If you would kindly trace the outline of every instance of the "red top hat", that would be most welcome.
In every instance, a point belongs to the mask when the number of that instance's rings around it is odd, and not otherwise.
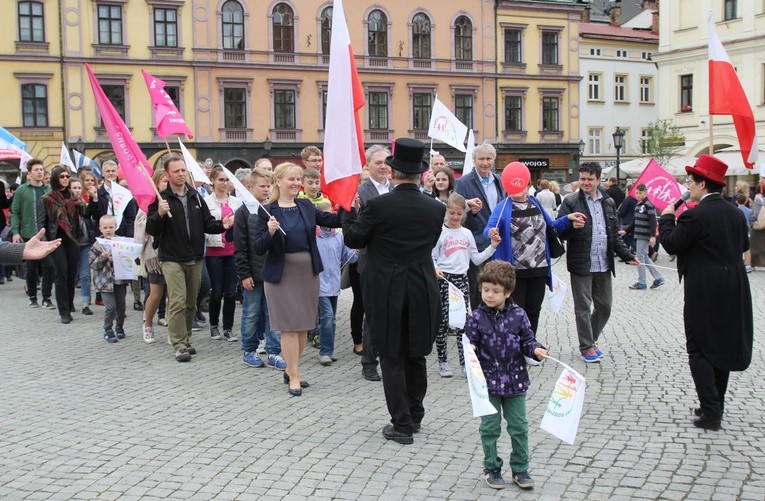
[[[686,166],[685,168],[686,172],[694,174],[725,187],[727,184],[724,180],[724,178],[728,168],[727,164],[715,157],[707,154],[702,154],[697,160],[694,166]]]

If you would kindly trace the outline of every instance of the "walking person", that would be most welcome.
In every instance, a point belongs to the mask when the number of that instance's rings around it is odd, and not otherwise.
[[[722,190],[727,184],[724,179],[728,166],[716,157],[704,154],[699,157],[694,166],[685,166],[688,177],[686,183],[691,195],[690,199],[699,204],[676,218],[674,205],[670,204],[663,211],[659,223],[662,244],[669,253],[677,255],[678,274],[684,288],[684,324],[689,365],[700,405],[694,411],[693,425],[700,428],[716,431],[721,427],[730,372],[747,370],[751,362],[753,345],[753,316],[751,290],[741,254],[749,248],[746,223],[738,210],[721,196]]]
[[[647,198],[647,186],[641,183],[634,189],[637,202],[632,223],[624,230],[619,231],[619,235],[632,234],[635,238],[637,259],[642,263],[638,266],[638,281],[628,287],[634,290],[644,290],[648,288],[646,281],[646,267],[654,279],[649,288],[654,289],[665,284],[665,280],[649,256],[649,249],[656,245],[657,220],[655,207]]]
[[[390,193],[373,198],[358,213],[358,202],[350,213],[343,213],[343,231],[346,245],[352,248],[366,248],[366,270],[362,273],[364,301],[371,337],[380,359],[384,391],[391,422],[381,430],[384,438],[403,444],[413,444],[413,433],[419,431],[425,413],[424,400],[427,390],[426,356],[432,351],[440,311],[438,286],[431,253],[439,238],[446,211],[446,206],[419,192],[420,175],[429,168],[423,159],[425,144],[417,140],[404,138],[395,140],[395,154],[384,159],[392,170],[391,182],[395,187]]]
[[[92,283],[89,262],[89,254],[90,248],[95,242],[95,237],[97,232],[95,223],[92,217],[82,217],[83,233],[80,242],[80,252],[78,277],[80,286],[82,301],[82,314],[87,315],[93,314],[90,308],[91,300],[91,285]],[[84,202],[90,203],[91,199],[89,193],[93,188],[97,188],[97,180],[94,174],[87,170],[80,170],[79,179],[81,184],[80,195]],[[72,179],[72,190],[76,193],[76,184]]]
[[[116,280],[112,253],[109,245],[97,242],[90,248],[89,263],[92,270],[93,282],[97,291],[101,293],[104,303],[103,338],[109,343],[116,343],[120,339],[125,339],[126,335],[124,328],[125,312],[126,308],[125,301],[128,280]],[[99,229],[103,239],[110,240],[114,237],[117,227],[114,216],[104,215],[99,222]]]

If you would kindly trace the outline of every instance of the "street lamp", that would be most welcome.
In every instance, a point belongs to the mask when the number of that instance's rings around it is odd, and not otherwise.
[[[82,137],[80,136],[75,144],[75,149],[81,153],[84,154],[84,142]]]
[[[272,148],[272,143],[268,136],[267,136],[263,142],[263,146],[264,150],[265,153],[264,158],[268,158],[270,154],[270,152]]]
[[[624,144],[623,142],[625,133],[618,126],[616,130],[613,134],[613,143],[616,150],[616,170],[617,186],[619,185],[620,179],[620,151]]]
[[[578,159],[579,161],[584,154],[585,150],[585,143],[584,141],[580,139],[580,141],[578,145]]]

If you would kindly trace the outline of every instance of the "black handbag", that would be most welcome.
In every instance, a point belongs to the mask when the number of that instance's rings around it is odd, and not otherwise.
[[[546,225],[546,235],[547,243],[551,259],[555,259],[561,257],[565,252],[564,246],[560,240],[556,231],[551,225]]]

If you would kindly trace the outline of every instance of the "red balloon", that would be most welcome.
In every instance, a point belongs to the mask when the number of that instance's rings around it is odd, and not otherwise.
[[[521,193],[529,185],[530,177],[530,172],[525,164],[516,161],[508,164],[503,170],[501,177],[502,184],[508,195],[515,195]]]

